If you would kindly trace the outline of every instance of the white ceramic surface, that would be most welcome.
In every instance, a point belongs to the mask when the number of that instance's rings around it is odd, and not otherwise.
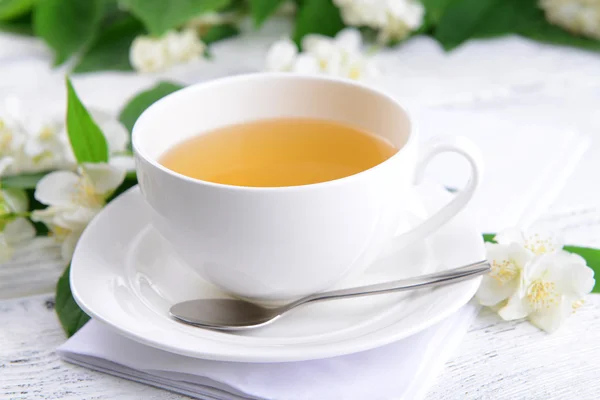
[[[133,130],[133,141],[140,187],[152,211],[150,217],[154,226],[173,246],[183,259],[206,279],[229,293],[258,302],[271,303],[287,302],[329,288],[351,272],[361,272],[379,255],[422,238],[436,230],[468,203],[479,181],[478,154],[471,144],[460,138],[446,138],[432,143],[419,152],[417,130],[405,111],[393,98],[375,90],[346,80],[285,74],[252,74],[221,79],[188,87],[161,99],[146,110],[137,121]],[[168,170],[157,162],[165,150],[185,139],[218,127],[255,120],[279,117],[300,117],[332,120],[351,125],[385,138],[400,149],[394,156],[373,168],[342,179],[310,185],[276,188],[256,188],[222,185],[193,179]],[[471,178],[465,189],[458,193],[448,205],[412,231],[408,232],[408,214],[422,214],[420,202],[415,199],[414,185],[431,159],[441,152],[455,152],[466,158],[471,167]],[[406,266],[408,273],[417,272]]]
[[[184,355],[217,360],[262,362],[293,361],[329,357],[373,348],[413,334],[439,321],[462,306],[473,296],[479,283],[478,279],[436,289],[319,303],[299,308],[270,326],[249,332],[231,333],[212,331],[188,326],[174,321],[168,317],[168,308],[176,302],[195,298],[226,297],[224,293],[203,279],[180,259],[169,245],[148,222],[150,208],[136,187],[114,200],[88,227],[79,241],[71,266],[71,286],[74,298],[86,313],[126,336],[148,345]],[[411,275],[408,271],[418,274],[465,264],[485,258],[481,234],[464,210],[425,241],[379,261],[364,273],[345,280],[336,287],[348,287],[403,278]],[[451,196],[437,185],[424,185],[418,189],[418,196],[429,214],[443,206]],[[413,223],[419,223],[419,218],[413,218]]]

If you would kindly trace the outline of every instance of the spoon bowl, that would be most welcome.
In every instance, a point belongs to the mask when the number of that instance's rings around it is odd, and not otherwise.
[[[209,328],[227,330],[233,330],[257,328],[263,326],[272,322],[280,316],[283,312],[282,307],[274,308],[266,308],[247,301],[234,299],[205,299],[187,301],[175,304],[170,310],[170,315],[177,320],[192,325],[201,326]]]

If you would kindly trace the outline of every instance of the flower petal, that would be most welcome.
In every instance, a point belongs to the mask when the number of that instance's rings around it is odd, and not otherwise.
[[[581,256],[575,253],[572,253],[564,250],[560,250],[562,251],[557,252],[557,256],[565,258],[564,259],[565,264],[572,264],[587,265],[587,261]]]
[[[583,298],[587,294],[591,292],[595,284],[594,275],[594,271],[586,265],[576,264],[568,264],[564,266],[562,285],[561,285],[565,295],[579,299]]]
[[[523,274],[525,282],[531,282],[540,279],[547,274],[548,271],[557,268],[556,258],[551,255],[543,255],[534,257],[530,262],[526,264],[523,270]]]
[[[506,283],[503,283],[489,275],[485,275],[482,280],[479,288],[476,294],[476,296],[480,303],[485,306],[494,306],[513,295],[516,293],[519,283],[518,279],[514,279]]]
[[[54,209],[57,207],[47,207],[46,209],[40,210],[34,210],[31,214],[31,220],[35,222],[38,222],[43,223],[46,225],[50,225],[52,222],[55,215]]]
[[[2,115],[5,118],[10,120],[10,122],[18,124],[25,122],[25,119],[23,110],[24,108],[22,99],[16,96],[10,96],[6,97],[3,101],[1,109]]]
[[[97,194],[106,195],[115,190],[123,181],[127,172],[122,168],[103,163],[98,163],[96,164],[84,164],[81,169],[90,181],[94,188]]]
[[[166,69],[172,62],[169,58],[165,42],[158,39],[151,38],[144,36],[137,36],[131,44],[129,55],[130,62],[133,68],[140,72],[156,72]]]
[[[359,53],[361,50],[362,42],[362,38],[361,33],[357,29],[351,28],[346,28],[339,32],[335,37],[335,41],[336,45],[350,53]]]
[[[524,234],[525,240],[524,246],[530,251],[538,255],[560,251],[564,245],[564,241],[561,235],[555,234],[541,230],[532,230],[534,231],[529,231]]]
[[[85,211],[88,208],[78,206],[54,206],[41,210],[36,210],[31,214],[31,219],[36,222],[42,222],[52,231],[56,226],[70,231],[72,230],[83,229],[96,214],[91,215]]]
[[[115,167],[124,169],[128,172],[133,171],[136,169],[134,156],[129,155],[117,155],[111,157],[109,161],[110,165]]]
[[[67,171],[56,171],[44,176],[37,184],[34,196],[40,203],[52,206],[65,206],[73,203],[73,200],[77,192],[77,188],[80,178],[78,175],[73,172]]]
[[[289,71],[293,65],[298,52],[296,45],[289,39],[282,39],[273,44],[268,51],[266,58],[266,69],[269,71]]]
[[[25,191],[21,189],[7,188],[0,191],[0,200],[4,200],[12,212],[20,213],[28,211],[29,204],[29,200]]]
[[[505,245],[486,243],[486,256],[492,267],[492,269],[488,276],[497,281],[497,285],[493,285],[489,284],[488,289],[496,292],[502,289],[501,293],[493,295],[482,292],[482,297],[494,299],[500,296],[510,296],[519,289],[523,279],[523,269],[532,257],[531,253],[527,251],[520,245],[513,243]],[[508,284],[508,288],[502,288]]]
[[[520,319],[526,317],[528,313],[526,308],[521,297],[517,294],[510,297],[506,305],[497,312],[503,319],[507,320],[511,320]]]
[[[328,54],[327,58],[321,58],[321,69],[328,74],[334,76],[344,76],[343,74],[347,69],[344,63],[344,55],[337,49],[335,49]]]
[[[86,207],[75,207],[73,208],[65,209],[64,211],[56,215],[54,221],[56,225],[72,230],[81,230],[85,228],[98,213],[101,209],[94,209]]]
[[[539,328],[549,333],[554,333],[571,314],[573,310],[571,302],[563,296],[563,298],[558,305],[537,311],[529,315],[530,322]]]
[[[519,229],[515,228],[511,228],[504,230],[495,235],[494,239],[498,244],[502,244],[507,245],[513,243],[519,244],[520,245],[524,245],[525,241],[525,238],[523,234]]]
[[[300,54],[297,58],[295,63],[292,69],[292,72],[303,74],[319,74],[319,63],[317,59],[313,56],[309,54]]]
[[[389,12],[393,17],[395,19],[403,23],[410,30],[414,30],[421,26],[425,12],[425,9],[420,2],[412,0],[396,2],[389,2]]]
[[[316,57],[325,51],[325,53],[329,52],[324,49],[330,49],[334,47],[333,40],[329,37],[323,35],[317,34],[306,34],[302,40],[301,46],[303,51],[306,52],[313,53]]]
[[[163,42],[166,49],[168,59],[174,64],[185,63],[195,59],[201,58],[207,46],[199,39],[197,32],[193,29],[188,28],[181,31],[170,31],[160,40]]]
[[[41,210],[34,210],[31,214],[31,220],[35,222],[39,222],[43,223],[47,225],[53,225],[57,214],[61,213],[65,209],[71,207],[59,206],[51,206]]]
[[[16,244],[23,241],[31,239],[36,236],[36,231],[34,226],[28,219],[24,218],[17,218],[7,223],[3,231],[4,237],[7,244],[12,245]]]
[[[8,156],[3,155],[0,159],[0,176],[3,176],[10,169],[14,162],[14,157]]]

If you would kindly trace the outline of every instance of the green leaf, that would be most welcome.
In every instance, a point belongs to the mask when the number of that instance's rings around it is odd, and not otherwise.
[[[97,38],[92,42],[89,48],[81,58],[78,63],[73,72],[80,73],[105,70],[122,71],[128,71],[132,70],[129,60],[129,51],[131,44],[136,37],[144,32],[143,25],[137,20],[129,16],[115,21],[101,32]]]
[[[31,10],[33,6],[34,0],[0,0],[0,21],[6,21],[21,16],[25,14]]]
[[[36,173],[28,174],[23,174],[12,176],[2,177],[0,180],[0,184],[2,187],[20,189],[31,189],[35,188],[39,180],[43,178],[49,171],[47,172]]]
[[[300,45],[303,37],[307,34],[321,34],[327,36],[333,36],[345,27],[341,17],[339,9],[333,4],[331,0],[305,0],[299,10],[293,37],[295,42]]]
[[[130,13],[122,9],[119,5],[119,0],[104,0],[103,22],[102,22],[103,28],[110,25],[116,21],[116,20],[121,19],[125,17],[131,17]]]
[[[573,46],[596,51],[600,51],[600,41],[575,36],[549,23],[546,19],[544,13],[538,6],[537,0],[452,0],[443,13],[435,30],[434,36],[446,50],[451,50],[471,38],[480,38],[493,37],[508,34],[516,34],[539,41],[553,44]]]
[[[120,122],[131,132],[136,121],[142,113],[146,109],[155,102],[165,96],[182,88],[184,86],[169,82],[160,82],[155,86],[148,90],[141,92],[129,101],[121,111],[119,117]]]
[[[485,28],[486,21],[492,16],[497,18],[501,18],[497,13],[497,9],[500,4],[507,0],[453,0],[451,4],[445,8],[445,11],[439,19],[438,25],[435,31],[435,37],[442,45],[445,49],[449,50],[456,47],[468,39],[478,35],[478,32]],[[511,30],[507,26],[503,33],[507,33]]]
[[[68,337],[72,336],[74,334],[91,318],[81,310],[73,298],[70,286],[69,276],[70,272],[70,266],[68,266],[57,282],[56,290],[55,309],[63,329]]]
[[[34,34],[31,19],[31,15],[28,14],[23,17],[20,17],[14,20],[9,21],[5,22],[0,21],[0,31],[23,35],[33,36]]]
[[[101,130],[93,120],[87,110],[81,102],[76,93],[68,77],[66,81],[67,85],[67,131],[73,152],[78,163],[95,163],[108,161],[108,148],[106,140]]]
[[[489,242],[493,243],[494,241],[495,234],[483,234],[483,237],[485,242]]]
[[[251,13],[254,23],[256,27],[260,27],[280,6],[284,0],[250,0],[250,7]]]
[[[157,36],[160,36],[170,29],[177,28],[192,18],[200,15],[206,12],[218,10],[228,5],[229,0],[129,0],[121,0],[121,4],[142,21],[150,33]]]
[[[564,246],[564,250],[569,252],[574,253],[579,255],[585,259],[588,266],[593,270],[596,281],[594,288],[592,290],[593,293],[600,293],[600,249],[589,248],[585,247],[571,246]]]
[[[425,9],[425,13],[424,20],[423,24],[419,31],[425,32],[430,30],[433,26],[437,25],[449,4],[455,0],[421,0],[422,3]]]
[[[202,41],[207,44],[210,44],[215,42],[221,40],[235,36],[239,34],[239,29],[235,25],[231,24],[224,24],[222,25],[217,25],[210,28],[205,34],[201,36]]]
[[[35,9],[33,23],[35,33],[45,41],[55,52],[55,65],[61,64],[73,54],[84,47],[94,36],[99,28],[105,3],[101,0],[41,0]]]

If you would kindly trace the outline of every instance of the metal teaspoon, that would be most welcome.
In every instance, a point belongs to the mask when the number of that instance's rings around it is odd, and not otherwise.
[[[287,305],[275,308],[266,308],[243,300],[231,299],[198,299],[177,303],[170,308],[170,315],[176,320],[188,324],[200,327],[218,330],[244,330],[262,327],[275,321],[285,313],[299,306],[320,301],[404,291],[457,283],[489,272],[491,267],[487,261],[481,261],[466,266],[411,278],[353,288],[318,293],[302,298]]]

